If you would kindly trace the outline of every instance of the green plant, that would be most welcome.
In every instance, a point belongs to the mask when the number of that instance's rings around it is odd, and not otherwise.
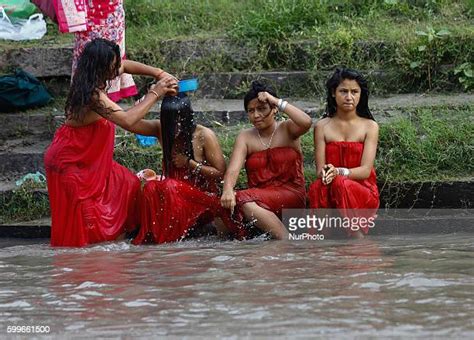
[[[466,91],[474,88],[474,77],[472,65],[469,61],[460,65],[455,69],[454,74],[458,76],[458,79],[460,83]]]
[[[445,37],[451,34],[447,29],[442,29],[437,31],[432,27],[428,25],[426,31],[415,31],[416,35],[420,36],[421,38],[417,47],[417,50],[419,53],[416,60],[410,63],[410,68],[414,69],[417,68],[426,68],[426,73],[428,81],[428,88],[432,90],[432,81],[433,73],[436,72],[436,69],[439,63],[440,57],[442,57],[442,53],[439,48],[439,41]]]

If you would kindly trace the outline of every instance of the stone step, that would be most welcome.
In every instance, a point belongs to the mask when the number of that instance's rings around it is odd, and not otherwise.
[[[0,178],[14,178],[29,173],[33,173],[37,171],[44,173],[44,168],[43,157],[47,146],[49,145],[50,141],[44,141],[35,145],[27,147],[20,147],[13,150],[12,151],[0,152]]]
[[[54,116],[50,114],[38,113],[34,111],[30,111],[27,113],[9,113],[11,114],[4,113],[0,114],[0,140],[23,137],[31,135],[49,137],[53,135],[57,125]]]
[[[9,141],[14,140],[17,144],[29,146],[40,141],[50,141],[56,128],[64,122],[64,114],[55,106],[50,108],[42,108],[40,114],[33,111],[26,113],[20,113],[0,114],[0,152],[11,149]],[[377,121],[383,124],[403,116],[410,117],[410,110],[421,107],[452,106],[474,105],[474,94],[461,93],[456,95],[438,94],[402,94],[383,97],[370,97],[370,105]],[[195,95],[191,95],[192,104],[196,115],[197,122],[209,126],[214,126],[216,122],[220,124],[233,125],[240,122],[248,122],[247,115],[244,111],[242,99],[201,99]],[[306,111],[315,119],[321,116],[325,106],[325,99],[305,99],[285,98],[290,102]],[[160,101],[151,110],[153,116],[158,118],[160,109]],[[120,104],[124,109],[128,109],[133,105],[128,102]]]
[[[324,97],[326,92],[325,83],[332,72],[332,70],[308,71],[268,71],[250,72],[246,71],[191,74],[187,73],[176,74],[181,80],[196,76],[199,80],[199,88],[194,95],[199,98],[232,99],[242,99],[252,81],[258,79],[264,80],[275,88],[279,96],[299,98],[315,98]],[[396,70],[379,70],[375,69],[362,71],[367,78],[372,95],[384,95],[392,93],[405,93],[407,89],[402,88]],[[65,97],[71,80],[67,77],[43,79],[49,91],[56,97]],[[151,79],[143,77],[134,77],[135,81],[139,89],[144,89]],[[452,84],[446,84],[442,91],[459,91],[457,81]]]

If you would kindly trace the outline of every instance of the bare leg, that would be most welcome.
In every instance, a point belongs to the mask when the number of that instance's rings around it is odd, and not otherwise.
[[[259,206],[254,202],[245,203],[242,207],[242,210],[247,220],[251,220],[255,218],[257,227],[263,231],[270,233],[273,238],[280,240],[288,240],[288,231],[278,217],[274,213]]]

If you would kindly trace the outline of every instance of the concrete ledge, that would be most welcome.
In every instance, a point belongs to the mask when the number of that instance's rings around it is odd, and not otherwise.
[[[460,232],[474,233],[474,214],[468,211],[464,214],[458,215],[435,216],[429,217],[401,218],[394,219],[383,217],[377,220],[375,227],[369,231],[369,235],[387,235],[410,234],[446,234]],[[43,219],[33,221],[0,225],[0,238],[22,238],[26,239],[37,238],[49,238],[51,230],[51,223],[50,219]]]

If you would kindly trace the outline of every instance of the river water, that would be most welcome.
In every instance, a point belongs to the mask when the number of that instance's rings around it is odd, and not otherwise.
[[[158,246],[133,246],[126,242],[112,243],[81,249],[51,249],[45,239],[32,241],[0,239],[0,337],[14,335],[7,332],[8,326],[48,326],[50,337],[130,337],[147,338],[151,336],[234,337],[274,336],[304,338],[313,336],[332,337],[383,336],[402,337],[474,337],[474,234],[467,234],[431,235],[374,236],[361,240],[281,242],[259,239],[242,242],[223,242],[210,238]]]

